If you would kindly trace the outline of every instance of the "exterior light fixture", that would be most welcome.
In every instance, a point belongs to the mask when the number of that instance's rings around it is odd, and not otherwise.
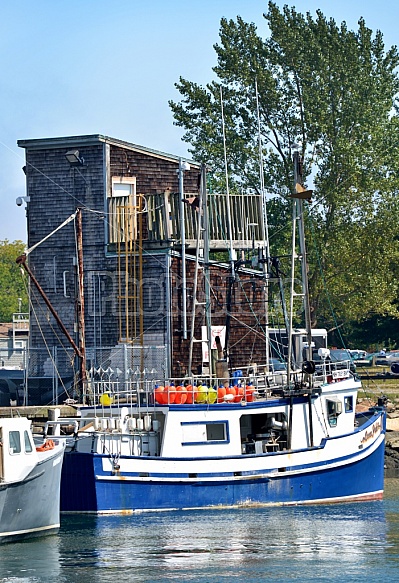
[[[65,156],[67,160],[71,166],[81,166],[85,163],[83,158],[79,156],[79,150],[75,149],[67,152],[66,152]]]
[[[24,202],[27,203],[31,202],[30,201],[30,196],[18,196],[16,200],[16,205],[18,206],[22,206]]]

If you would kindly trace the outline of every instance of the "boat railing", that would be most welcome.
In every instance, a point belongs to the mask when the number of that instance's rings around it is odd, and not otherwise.
[[[286,369],[275,371],[259,366],[257,370],[253,369],[232,371],[232,375],[227,378],[215,378],[208,375],[167,379],[108,379],[90,380],[85,384],[84,403],[102,407],[117,406],[127,406],[144,407],[162,405],[204,404],[250,402],[260,399],[266,399],[271,397],[277,388],[287,388],[299,382],[306,382],[305,376],[301,369],[293,370],[288,378]],[[318,385],[335,382],[353,376],[350,366],[350,361],[334,362],[328,361],[317,363],[313,379],[313,384]]]
[[[84,390],[84,403],[105,408],[111,406],[126,406],[145,407],[158,405],[220,403],[239,402],[243,400],[251,402],[257,399],[269,397],[272,387],[277,385],[277,379],[267,373],[247,376],[234,376],[228,379],[219,379],[201,376],[168,379],[146,380],[103,380],[105,379],[87,381]]]

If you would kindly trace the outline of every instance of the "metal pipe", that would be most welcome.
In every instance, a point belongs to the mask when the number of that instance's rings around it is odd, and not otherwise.
[[[86,361],[85,338],[85,309],[84,286],[83,246],[82,214],[82,210],[79,208],[77,212],[76,219],[77,244],[78,262],[78,315],[80,359],[80,381],[81,387],[83,390],[86,379]]]
[[[180,220],[181,255],[182,269],[182,335],[184,340],[187,339],[187,291],[186,268],[186,257],[185,248],[186,244],[185,229],[185,213],[184,190],[184,182],[183,178],[184,170],[190,169],[189,168],[188,164],[183,162],[182,158],[179,158],[179,167],[178,171],[179,177],[179,198]]]

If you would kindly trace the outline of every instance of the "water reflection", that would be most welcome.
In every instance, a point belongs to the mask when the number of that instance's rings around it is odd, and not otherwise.
[[[206,583],[281,581],[358,581],[365,577],[369,580],[385,579],[398,580],[397,572],[399,556],[399,481],[388,483],[385,500],[380,502],[308,507],[276,508],[181,512],[153,514],[149,513],[133,516],[63,516],[59,535],[25,543],[16,543],[0,547],[0,579],[1,583],[72,582],[104,583],[124,581],[146,583],[161,583],[177,579],[187,582]]]
[[[378,555],[386,544],[387,527],[383,502],[334,506],[261,509],[244,509],[232,511],[206,511],[140,515],[128,517],[94,517],[82,520],[71,517],[65,521],[61,546],[61,561],[63,573],[80,571],[83,576],[95,568],[97,581],[106,581],[118,569],[129,576],[129,581],[167,581],[178,578],[187,581],[225,581],[232,580],[261,581],[271,577],[277,581],[295,579],[288,566],[300,565],[304,580],[317,581],[322,567],[322,579],[337,580],[337,563],[339,559],[341,577],[344,571],[349,582],[350,573],[366,576],[373,562],[373,554]]]
[[[3,583],[21,583],[37,581],[44,582],[53,582],[59,579],[61,571],[60,562],[60,540],[58,535],[32,539],[30,541],[9,543],[0,546],[0,581]]]

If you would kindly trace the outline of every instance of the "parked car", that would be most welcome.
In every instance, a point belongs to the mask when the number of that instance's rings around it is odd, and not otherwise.
[[[368,351],[356,349],[352,349],[350,350],[349,350],[352,359],[356,367],[365,367],[370,366],[370,363]]]
[[[369,353],[367,356],[367,360],[370,366],[374,365],[372,364],[379,365],[386,365],[386,356],[380,352],[372,352],[374,353]]]
[[[387,352],[385,356],[386,362],[389,366],[390,365],[395,362],[399,362],[399,351],[389,351],[391,352]]]
[[[330,349],[330,356],[331,362],[340,362],[345,363],[350,362],[349,366],[352,373],[356,373],[356,366],[352,357],[350,350],[346,349]]]

